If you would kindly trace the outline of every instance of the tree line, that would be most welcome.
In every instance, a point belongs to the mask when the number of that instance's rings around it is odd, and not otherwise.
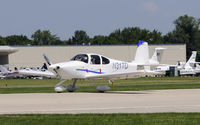
[[[126,27],[123,29],[117,29],[112,32],[108,35],[96,35],[93,37],[89,37],[85,30],[77,30],[75,31],[73,36],[67,40],[61,40],[57,35],[53,34],[48,30],[45,30],[41,31],[40,29],[36,31],[32,34],[30,39],[24,35],[12,35],[4,37],[0,36],[0,45],[101,45],[122,44],[137,44],[139,40],[143,40],[148,42],[150,44],[166,44],[171,43],[169,44],[178,43],[185,43],[187,47],[187,57],[189,57],[191,53],[192,50],[197,50],[200,56],[200,19],[191,16],[185,15],[178,17],[174,22],[175,28],[171,31],[164,35],[160,32],[156,30],[151,31],[147,29],[142,29],[138,27]]]

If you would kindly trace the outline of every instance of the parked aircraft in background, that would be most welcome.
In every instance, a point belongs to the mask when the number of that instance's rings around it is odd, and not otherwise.
[[[161,59],[163,54],[163,51],[167,49],[165,48],[155,48],[155,49],[152,56],[147,62],[148,65],[149,63],[149,66],[145,66],[145,68],[150,70],[151,69],[150,66],[153,66],[164,65],[159,63],[161,63]],[[163,75],[166,73],[160,72],[161,74],[159,75]]]
[[[139,48],[137,48],[137,51],[140,51],[140,53],[144,53],[142,52],[146,53],[145,56],[146,56],[145,58],[140,56],[139,54],[136,54],[134,62],[133,60],[132,62],[137,64],[140,65],[144,65],[153,66],[160,65],[162,54],[163,56],[163,51],[167,49],[166,48],[162,48],[158,47],[160,48],[155,48],[155,49],[151,58],[149,58],[149,51],[148,46],[146,46],[147,48],[139,50],[141,49]],[[145,50],[147,51],[144,51]]]
[[[171,69],[169,68],[171,67],[176,67],[178,71],[179,69],[180,71],[180,75],[195,75],[196,73],[200,73],[200,69],[199,62],[194,61],[196,60],[196,56],[197,52],[196,51],[192,51],[192,54],[188,61],[186,63],[184,62],[177,61],[179,62],[175,65],[167,65],[159,66],[155,68],[154,67],[154,71],[159,72],[165,72]]]
[[[90,53],[88,54],[79,54],[73,57],[70,61],[53,64],[50,62],[48,58],[44,55],[46,62],[50,65],[49,68],[55,71],[56,74],[63,80],[56,85],[55,87],[55,91],[57,92],[61,92],[67,89],[70,93],[74,91],[78,88],[75,86],[77,80],[80,79],[89,79],[95,84],[93,80],[94,79],[104,79],[108,80],[113,83],[112,79],[131,78],[143,75],[152,74],[160,74],[160,73],[152,71],[145,69],[145,66],[153,65],[149,62],[149,58],[148,43],[143,41],[139,41],[136,52],[135,59],[134,61],[130,62],[123,61],[112,59],[102,55]],[[61,84],[67,79],[74,79],[73,84],[66,87],[61,86]],[[96,88],[98,91],[103,92],[109,89],[111,87],[97,85]]]
[[[20,75],[27,76],[29,76],[38,77],[36,76],[41,77],[45,77],[54,78],[57,76],[55,74],[48,70],[46,64],[44,63],[43,67],[41,69],[37,69],[25,68],[17,70]]]
[[[27,77],[44,77],[55,78],[56,76],[55,74],[47,70],[47,67],[45,65],[47,64],[43,65],[43,68],[39,69],[27,68],[19,69],[19,71],[16,67],[15,70],[16,71],[9,71],[5,66],[1,65],[0,66],[0,74],[2,77],[3,78],[12,78]]]
[[[196,51],[192,51],[192,55],[191,56],[184,66],[182,67],[184,68],[180,69],[180,74],[183,75],[195,75],[196,73],[200,73],[200,69],[199,66],[196,66],[200,63],[195,61],[196,59],[197,52]]]
[[[9,71],[5,66],[1,65],[0,66],[0,72],[1,78],[15,78],[19,76],[18,72],[16,71]]]

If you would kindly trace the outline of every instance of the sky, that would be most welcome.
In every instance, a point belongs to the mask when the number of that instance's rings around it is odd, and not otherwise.
[[[86,31],[89,36],[92,37],[95,35],[107,35],[117,29],[122,29],[126,27],[138,27],[147,29],[151,31],[155,29],[163,33],[163,35],[173,30],[174,26],[173,21],[180,16],[186,15],[192,16],[196,18],[200,18],[200,0],[0,0],[0,35],[4,37],[10,35],[26,35],[30,38],[33,33],[38,29],[45,30],[50,30],[54,34],[55,34],[63,40],[66,40],[73,36],[75,30],[82,30]]]

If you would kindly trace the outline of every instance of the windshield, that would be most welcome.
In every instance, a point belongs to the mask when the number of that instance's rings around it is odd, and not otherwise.
[[[75,61],[81,61],[87,63],[88,63],[88,55],[84,54],[79,54],[75,56],[70,60]]]

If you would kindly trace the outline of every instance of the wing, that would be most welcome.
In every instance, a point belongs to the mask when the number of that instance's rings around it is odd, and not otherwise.
[[[149,70],[138,70],[136,71],[127,72],[117,73],[110,73],[100,74],[96,74],[92,76],[87,76],[86,79],[99,79],[97,78],[102,79],[121,79],[134,78],[143,76],[148,75],[161,75],[164,73],[158,72],[157,72]]]
[[[18,70],[18,71],[20,75],[29,76],[35,76],[48,77],[56,77],[54,76],[56,75],[51,72],[47,70],[45,71],[37,71],[31,70],[27,70],[21,69],[23,70]]]

